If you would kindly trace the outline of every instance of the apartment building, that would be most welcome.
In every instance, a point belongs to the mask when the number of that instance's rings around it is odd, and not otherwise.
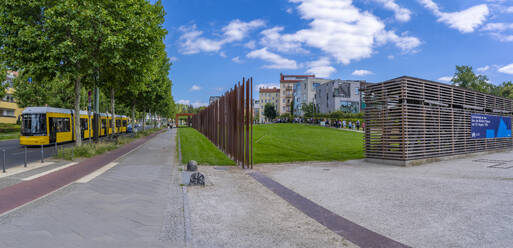
[[[270,103],[274,105],[277,111],[277,113],[280,108],[280,88],[260,88],[259,91],[259,103],[260,109],[259,114],[260,112],[259,118],[260,118],[259,122],[261,122],[261,123],[265,121],[264,111],[265,107],[266,104]]]
[[[316,89],[315,101],[317,112],[325,114],[337,111],[352,113],[359,113],[362,108],[362,92],[360,91],[365,85],[366,81],[352,80],[344,80],[336,79],[338,80],[333,80],[320,85]]]
[[[291,105],[293,101],[294,97],[293,93],[294,85],[308,78],[315,78],[315,75],[288,75],[280,74],[280,107],[278,110],[279,114],[291,113]]]
[[[260,109],[260,103],[259,105],[260,100],[256,99],[254,99],[253,102],[253,120],[258,123],[260,120],[260,114],[261,116]]]
[[[316,88],[322,84],[323,84],[328,82],[332,80],[317,78],[309,77],[304,80],[294,85],[293,93],[294,97],[294,115],[301,116],[305,115],[302,109],[303,104],[314,103],[316,91]]]
[[[1,83],[6,86],[6,93],[4,97],[0,101],[0,123],[9,123],[13,124],[16,123],[23,110],[22,108],[19,108],[13,96],[15,91],[13,87],[13,80],[18,76],[18,72],[12,71],[7,71],[6,79]]]

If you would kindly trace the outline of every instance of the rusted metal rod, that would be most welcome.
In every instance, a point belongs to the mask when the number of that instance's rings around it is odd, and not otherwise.
[[[238,82],[236,85],[217,100],[213,102],[207,107],[192,117],[192,126],[206,137],[222,151],[234,160],[242,169],[252,168],[253,160],[253,155],[252,146],[253,142],[252,138],[253,109],[252,78],[247,79],[243,78],[242,83]]]

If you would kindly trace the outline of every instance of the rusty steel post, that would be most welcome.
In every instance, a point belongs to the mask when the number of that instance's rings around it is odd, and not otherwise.
[[[207,107],[191,118],[189,122],[192,126],[206,137],[222,151],[235,161],[237,165],[244,169],[248,168],[252,168],[253,162],[253,105],[252,78],[242,78],[242,85],[240,81],[235,86]]]

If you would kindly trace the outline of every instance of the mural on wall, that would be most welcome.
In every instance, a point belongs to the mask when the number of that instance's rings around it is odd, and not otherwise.
[[[471,132],[472,138],[476,139],[501,138],[511,138],[512,133],[511,128],[512,121],[511,117],[502,116],[498,116],[478,114],[471,114]]]

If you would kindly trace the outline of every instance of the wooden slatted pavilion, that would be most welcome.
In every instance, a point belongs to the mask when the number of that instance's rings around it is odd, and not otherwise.
[[[365,101],[367,105],[365,112],[365,151],[367,160],[404,166],[439,160],[457,155],[498,150],[513,149],[513,141],[511,137],[503,138],[473,139],[471,135],[471,114],[480,114],[502,116],[513,116],[513,100],[495,96],[446,84],[410,77],[404,76],[381,83],[367,85],[365,89]]]

